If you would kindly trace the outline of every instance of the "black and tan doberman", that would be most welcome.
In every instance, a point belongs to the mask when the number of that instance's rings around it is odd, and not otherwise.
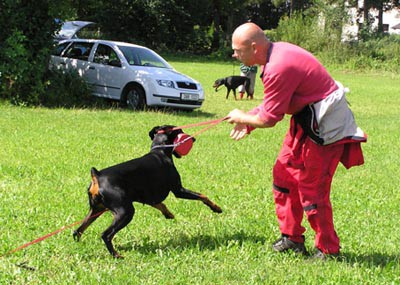
[[[174,126],[166,125],[167,126],[155,127],[149,133],[152,143],[150,152],[141,157],[109,167],[99,171],[94,168],[91,169],[91,174],[92,180],[88,190],[90,210],[80,227],[74,231],[73,235],[75,240],[79,241],[80,238],[89,225],[94,221],[106,210],[112,211],[113,219],[112,223],[102,234],[102,238],[107,248],[112,255],[117,258],[121,257],[113,247],[112,240],[116,233],[129,224],[133,217],[135,210],[132,202],[138,202],[149,205],[161,211],[165,218],[173,220],[174,216],[163,203],[171,190],[177,198],[196,200],[201,201],[217,213],[222,213],[221,208],[202,194],[188,190],[182,186],[180,176],[174,164],[172,155],[180,159],[180,155],[175,150],[174,141],[179,134],[184,132],[180,129],[174,129]]]
[[[236,89],[243,84],[247,94],[247,98],[251,97],[253,95],[249,93],[250,83],[250,79],[244,76],[231,76],[227,77],[218,79],[214,82],[213,87],[217,93],[219,87],[223,85],[227,88],[227,89],[226,99],[228,99],[231,89],[233,93],[235,100],[237,99],[236,94]]]

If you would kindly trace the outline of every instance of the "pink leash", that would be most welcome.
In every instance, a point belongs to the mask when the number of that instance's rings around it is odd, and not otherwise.
[[[43,236],[25,244],[14,249],[0,256],[0,258],[5,256],[8,255],[12,254],[29,246],[40,242],[46,239],[67,229],[75,226],[83,222],[84,220],[80,221],[78,221],[69,225],[61,227],[61,228],[44,236]],[[104,210],[104,211],[98,213],[90,217],[93,218],[99,216],[108,210]]]
[[[209,125],[215,126],[216,125],[227,119],[228,119],[228,117],[224,117],[222,118],[221,118],[214,120],[207,121],[191,124],[180,126],[174,127],[174,129],[173,130],[189,128],[198,126]]]
[[[193,137],[194,137],[217,125],[227,119],[228,119],[228,117],[225,117],[214,120],[206,121],[198,123],[191,124],[175,127],[174,126],[173,130],[190,128],[200,126],[206,125],[210,125],[198,131],[192,135],[190,136]]]

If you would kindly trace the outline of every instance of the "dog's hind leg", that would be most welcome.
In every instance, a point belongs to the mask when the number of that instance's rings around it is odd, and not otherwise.
[[[106,209],[102,203],[102,198],[99,194],[99,188],[97,176],[95,174],[95,168],[92,172],[92,182],[88,188],[88,192],[90,208],[89,212],[78,229],[73,232],[73,238],[77,241],[79,241],[81,236],[84,232],[99,216],[103,214]]]
[[[160,204],[150,205],[153,207],[157,209],[162,212],[162,213],[165,217],[167,219],[174,219],[174,216],[163,203],[158,203]]]
[[[233,91],[234,99],[237,100],[236,93],[236,89],[233,89]]]
[[[172,191],[177,198],[193,200],[200,200],[209,207],[214,212],[218,213],[222,213],[222,209],[208,198],[208,197],[203,194],[199,193],[186,189],[182,187],[178,190]]]
[[[116,233],[117,233],[127,225],[132,219],[135,211],[133,205],[129,203],[117,208],[109,209],[113,212],[114,218],[112,223],[102,234],[102,238],[107,248],[113,257],[118,258],[122,258],[113,247],[112,240]]]
[[[105,208],[98,207],[94,208],[91,207],[88,214],[87,215],[78,229],[77,229],[73,232],[73,236],[74,240],[78,241],[81,239],[80,238],[84,232],[100,215],[102,215],[105,210]]]

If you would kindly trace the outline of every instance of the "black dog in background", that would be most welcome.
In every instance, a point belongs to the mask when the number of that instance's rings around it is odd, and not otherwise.
[[[200,200],[215,212],[220,213],[222,212],[221,208],[210,200],[203,194],[194,192],[182,187],[180,175],[174,165],[172,154],[178,158],[182,157],[175,150],[174,142],[176,137],[183,132],[181,129],[174,129],[174,126],[163,126],[161,127],[155,127],[148,133],[152,141],[151,151],[142,157],[109,167],[99,171],[94,168],[91,169],[92,180],[88,190],[90,209],[82,224],[73,233],[74,239],[78,241],[88,226],[100,216],[107,209],[111,211],[114,217],[112,224],[102,233],[102,238],[107,248],[112,255],[117,258],[121,257],[114,248],[112,242],[113,236],[131,222],[135,211],[132,202],[138,202],[149,205],[161,211],[165,218],[173,220],[174,216],[162,202],[166,199],[171,190],[177,198],[196,200]]]
[[[250,96],[249,92],[250,84],[250,79],[244,76],[231,76],[223,78],[217,79],[214,83],[213,87],[214,87],[216,92],[217,92],[219,87],[223,85],[227,88],[226,100],[228,98],[231,90],[233,90],[233,92],[235,100],[237,100],[236,94],[236,90],[240,85],[244,85],[247,94],[247,98],[251,97]]]

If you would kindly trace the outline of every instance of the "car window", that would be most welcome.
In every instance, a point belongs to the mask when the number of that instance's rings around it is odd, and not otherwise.
[[[96,50],[93,61],[100,64],[117,66],[121,64],[119,59],[116,53],[110,46],[102,44],[99,44]]]
[[[64,42],[64,43],[57,45],[52,52],[52,55],[59,56],[60,56],[62,52],[70,43],[71,42]]]
[[[63,56],[66,57],[78,59],[87,61],[89,57],[91,49],[92,49],[93,45],[93,43],[81,42],[75,42],[69,47],[68,47]]]
[[[117,46],[119,48],[130,65],[149,66],[153,67],[168,68],[172,68],[163,58],[151,50],[139,47],[125,46]]]

